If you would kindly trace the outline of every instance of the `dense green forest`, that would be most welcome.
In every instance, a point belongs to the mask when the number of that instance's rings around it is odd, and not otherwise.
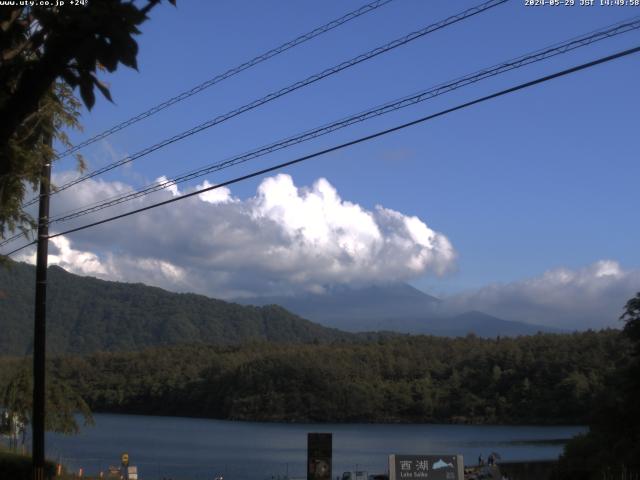
[[[105,281],[71,274],[58,267],[50,267],[49,272],[49,286],[47,294],[47,321],[48,351],[52,353],[88,353],[98,351],[129,351],[157,345],[171,345],[181,343],[234,344],[254,340],[277,342],[324,342],[355,337],[351,334],[318,325],[303,319],[276,305],[261,307],[242,306],[193,294],[179,294],[144,285]],[[26,264],[12,262],[8,268],[0,268],[0,354],[23,355],[31,352],[33,326],[34,267]]]
[[[640,391],[640,292],[627,302],[622,318],[626,322],[620,338],[626,343],[624,355],[614,370],[607,373],[604,377],[603,384],[594,398],[594,405],[589,418],[589,432],[576,437],[567,444],[559,461],[556,473],[557,478],[570,480],[575,479],[593,480],[610,479],[633,479],[640,478]]]
[[[482,339],[472,335],[454,339],[426,336],[409,336],[382,338],[370,343],[296,344],[257,343],[241,346],[208,346],[198,345],[155,348],[137,352],[101,353],[85,356],[64,356],[51,359],[51,373],[71,385],[95,411],[194,416],[228,419],[281,421],[384,422],[452,422],[558,424],[586,422],[606,377],[625,356],[628,346],[617,330],[568,334],[542,334],[520,338]],[[0,371],[10,372],[21,360],[4,356],[0,364]]]

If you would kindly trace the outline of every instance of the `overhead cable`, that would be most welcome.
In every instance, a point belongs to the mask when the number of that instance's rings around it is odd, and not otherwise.
[[[61,192],[77,184],[117,168],[190,136],[272,101],[285,95],[349,68],[370,59],[399,47],[441,29],[505,3],[510,0],[490,0],[441,21],[409,34],[376,48],[333,67],[329,68],[251,102],[231,111],[200,124],[190,129],[159,142],[140,151],[66,183],[51,192],[51,195]],[[35,198],[23,205],[24,208],[33,204],[38,200]]]
[[[48,237],[50,239],[80,231],[163,206],[213,190],[237,183],[256,177],[324,155],[389,134],[472,106],[561,77],[633,54],[640,52],[640,46],[632,48],[545,76],[497,92],[420,118],[394,127],[387,129],[332,147],[257,171],[208,187],[128,212],[53,234]],[[29,246],[32,242],[8,254],[10,255]]]
[[[333,152],[358,144],[413,126],[477,104],[481,103],[558,78],[572,74],[640,51],[640,46],[626,50],[548,75],[500,91],[420,118],[388,129],[384,130],[286,162],[241,176],[233,179],[192,192],[128,212],[70,229],[48,236],[50,239],[87,229],[150,210],[207,192],[253,178]],[[22,250],[37,242],[30,242],[10,252],[4,256],[9,256]]]
[[[262,156],[330,133],[348,126],[422,102],[451,91],[524,66],[541,61],[614,36],[640,28],[640,16],[598,30],[515,58],[438,85],[406,97],[373,108],[328,124],[230,158],[166,180],[155,182],[139,190],[120,194],[59,215],[51,219],[50,223],[67,221],[117,205],[173,186]]]
[[[237,74],[314,38],[389,3],[394,0],[378,0],[367,4],[340,17],[295,38],[279,46],[257,56],[212,78],[201,83],[188,90],[186,90],[175,96],[90,138],[60,153],[57,157],[59,159],[67,156],[85,147],[109,136],[157,113]]]

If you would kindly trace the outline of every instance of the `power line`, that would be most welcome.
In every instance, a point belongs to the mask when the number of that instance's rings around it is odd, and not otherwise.
[[[167,188],[173,185],[197,178],[267,154],[332,132],[337,130],[401,108],[421,102],[456,89],[514,69],[544,60],[605,39],[640,28],[640,17],[636,16],[567,40],[478,71],[432,88],[374,108],[323,126],[251,151],[233,158],[204,167],[161,182],[155,182],[140,190],[116,195],[64,213],[51,219],[50,223],[67,221],[117,205]],[[17,234],[0,243],[0,247],[5,246],[23,235]]]
[[[25,232],[20,232],[0,242],[0,247],[2,247],[6,245],[23,236],[27,236]],[[29,233],[33,233],[35,230],[32,229]]]
[[[137,191],[116,195],[89,205],[66,212],[53,218],[50,222],[64,222],[120,204],[167,188],[256,158],[327,134],[354,124],[404,108],[494,76],[544,60],[608,38],[640,28],[640,17],[632,18],[583,35],[536,51],[478,71],[409,96],[385,104],[326,125],[322,126],[214,164],[209,165],[173,178],[151,184]]]
[[[389,3],[394,0],[378,0],[363,6],[296,38],[264,53],[242,64],[214,77],[159,104],[76,145],[60,153],[55,154],[54,161],[65,157],[85,147],[109,136],[157,113],[239,73],[280,54],[318,36]],[[32,205],[38,201],[38,196],[23,204],[22,208]]]
[[[377,138],[451,113],[481,103],[561,77],[636,53],[640,51],[640,46],[632,48],[542,77],[500,91],[415,120],[329,148],[286,162],[241,176],[219,184],[205,188],[151,205],[105,219],[57,233],[48,237],[50,239],[80,231],[136,214],[185,199],[209,191],[237,183],[252,178],[317,157]],[[29,246],[25,245],[16,250],[9,255]]]
[[[312,39],[391,2],[392,0],[378,0],[363,6],[298,37],[251,59],[214,77],[161,103],[86,140],[60,153],[56,158],[63,158],[85,147],[109,136],[155,114],[239,73]]]
[[[278,98],[346,69],[394,49],[441,29],[505,3],[510,0],[490,0],[481,4],[416,31],[327,69],[251,102],[227,113],[216,117],[181,133],[150,146],[132,155],[89,173],[58,187],[52,194],[61,192],[77,184],[126,164],[176,142],[265,104]],[[33,199],[22,206],[23,208],[31,205],[38,200]]]
[[[16,253],[28,247],[37,243],[36,241],[33,241],[20,247],[6,254],[3,254],[4,256],[9,257],[15,253]]]

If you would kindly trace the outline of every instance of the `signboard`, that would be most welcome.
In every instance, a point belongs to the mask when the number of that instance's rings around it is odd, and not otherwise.
[[[128,453],[123,453],[121,456],[121,461],[122,465],[127,466],[129,462],[129,458]]]
[[[390,480],[464,480],[464,465],[462,455],[452,455],[389,455],[389,466]]]

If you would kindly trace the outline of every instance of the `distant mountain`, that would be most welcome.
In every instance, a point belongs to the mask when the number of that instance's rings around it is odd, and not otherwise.
[[[353,335],[312,323],[276,305],[261,307],[243,306],[192,294],[179,294],[143,285],[107,281],[74,275],[58,267],[49,267],[47,336],[48,351],[55,353],[85,353],[97,351],[111,351],[134,350],[150,346],[187,343],[236,344],[253,340],[263,340],[277,342],[326,342],[343,339],[352,339]],[[12,263],[8,269],[0,265],[0,354],[24,354],[30,351],[32,340],[35,267],[22,263]]]
[[[440,300],[405,284],[393,284],[361,288],[331,287],[323,294],[307,294],[298,296],[242,299],[243,305],[212,299],[201,295],[171,292],[145,285],[106,281],[72,274],[58,267],[50,267],[49,272],[47,337],[49,351],[53,353],[88,353],[96,351],[118,351],[135,350],[151,346],[191,343],[222,344],[238,344],[254,340],[299,343],[343,341],[365,341],[378,338],[379,334],[361,334],[356,336],[349,332],[370,332],[379,331],[447,336],[463,336],[470,333],[485,337],[527,335],[539,332],[557,332],[551,328],[504,320],[476,311],[453,316],[444,315]],[[12,263],[9,269],[0,266],[0,354],[24,354],[30,351],[32,340],[35,267],[22,263]]]
[[[501,319],[478,311],[471,311],[458,314],[449,314],[440,300],[404,283],[396,283],[362,288],[332,287],[322,294],[308,293],[292,296],[244,298],[235,300],[244,305],[262,305],[277,304],[303,317],[323,325],[351,332],[380,331],[447,336],[463,336],[470,333],[485,337],[529,335],[541,332],[557,333],[561,331],[548,327]]]
[[[404,283],[387,284],[360,288],[353,288],[345,286],[328,287],[326,292],[321,294],[307,293],[291,296],[241,298],[234,301],[246,305],[262,305],[277,304],[315,322],[353,332],[362,331],[388,330],[407,332],[406,324],[396,325],[395,319],[415,319],[434,314],[438,308],[440,300]]]

